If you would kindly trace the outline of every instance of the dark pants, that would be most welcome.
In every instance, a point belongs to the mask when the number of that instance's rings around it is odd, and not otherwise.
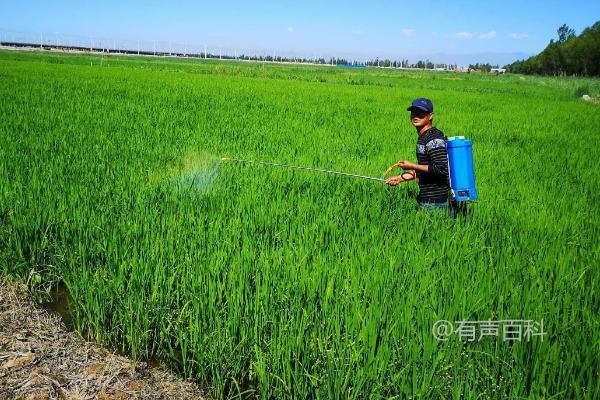
[[[429,211],[442,211],[447,212],[450,218],[456,219],[458,215],[466,216],[466,206],[465,202],[457,202],[453,200],[449,200],[445,202],[423,202],[419,203],[422,210]]]

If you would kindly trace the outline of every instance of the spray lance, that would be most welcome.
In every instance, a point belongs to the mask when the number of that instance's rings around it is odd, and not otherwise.
[[[324,173],[337,175],[342,176],[346,176],[355,178],[376,181],[383,182],[387,181],[383,178],[381,178],[336,171],[323,169],[292,165],[260,161],[249,160],[245,160],[227,157],[224,157],[220,160],[225,161],[252,164],[258,165],[278,167],[301,170]]]

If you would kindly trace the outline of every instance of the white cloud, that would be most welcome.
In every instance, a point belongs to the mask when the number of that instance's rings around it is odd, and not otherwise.
[[[528,38],[528,34],[522,33],[509,33],[508,36],[512,39],[517,40],[524,39]]]
[[[486,40],[488,40],[496,38],[497,35],[495,31],[491,31],[489,32],[480,34],[479,37],[479,39]]]
[[[477,38],[481,40],[489,40],[493,39],[497,37],[497,33],[495,31],[491,31],[482,33],[478,32],[473,32],[464,31],[460,32],[453,33],[453,37],[463,40],[470,40],[474,38]]]
[[[464,39],[466,40],[471,39],[477,34],[474,32],[456,32],[454,36],[459,39]]]
[[[292,33],[294,32],[294,28],[292,27],[288,27],[287,30],[287,32]]]
[[[408,37],[413,37],[416,32],[416,30],[414,29],[402,29],[401,31],[403,35],[403,36]]]

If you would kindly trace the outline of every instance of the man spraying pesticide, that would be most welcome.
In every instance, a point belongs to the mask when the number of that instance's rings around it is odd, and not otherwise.
[[[416,129],[419,136],[417,143],[417,153],[418,165],[404,160],[393,165],[385,172],[384,176],[397,166],[405,170],[401,175],[387,179],[319,168],[253,160],[246,160],[228,157],[221,158],[222,161],[291,169],[315,172],[381,182],[394,187],[400,183],[416,179],[419,185],[420,190],[418,202],[425,209],[444,209],[448,207],[449,198],[451,215],[455,217],[457,212],[464,208],[464,200],[477,200],[477,194],[474,182],[471,141],[459,136],[447,139],[443,133],[433,126],[433,103],[428,99],[420,98],[415,100],[407,110],[411,112],[411,123]]]
[[[402,160],[394,164],[385,172],[384,177],[396,166],[406,171],[385,181],[388,185],[393,186],[412,180],[417,180],[419,187],[418,203],[424,210],[449,209],[452,218],[456,217],[457,212],[464,212],[464,200],[476,200],[477,194],[474,183],[471,142],[463,137],[454,137],[447,139],[443,132],[433,126],[433,105],[430,99],[418,98],[407,109],[410,113],[410,121],[417,131],[418,137],[416,148],[417,165],[407,160]]]

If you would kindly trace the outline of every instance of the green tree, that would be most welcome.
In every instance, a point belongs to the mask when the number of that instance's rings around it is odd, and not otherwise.
[[[564,24],[557,29],[558,41],[551,40],[547,47],[539,54],[528,59],[515,62],[508,66],[508,72],[528,74],[567,75],[600,76],[600,20],[591,27],[584,29],[579,36],[575,36],[575,31]]]
[[[571,28],[570,28],[565,24],[564,24],[560,27],[559,27],[557,31],[558,35],[558,43],[561,44],[566,42],[570,39],[576,36],[575,30]]]

